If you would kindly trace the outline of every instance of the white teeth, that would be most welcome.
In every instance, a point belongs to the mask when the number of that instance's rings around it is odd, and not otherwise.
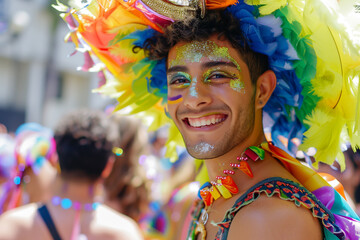
[[[209,118],[205,120],[206,119],[192,119],[188,118],[188,122],[190,126],[195,127],[199,127],[210,126],[210,125],[219,123],[225,120],[225,118],[218,118],[214,117],[209,119]]]

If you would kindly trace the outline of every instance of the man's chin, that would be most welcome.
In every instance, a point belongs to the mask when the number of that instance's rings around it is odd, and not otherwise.
[[[198,159],[206,159],[213,158],[213,152],[215,148],[215,146],[206,142],[201,142],[199,143],[191,146],[187,146],[187,149],[190,155],[195,158]]]

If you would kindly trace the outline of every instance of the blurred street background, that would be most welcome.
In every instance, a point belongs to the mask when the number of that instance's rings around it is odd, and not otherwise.
[[[64,43],[64,38],[69,30],[57,11],[50,6],[56,1],[42,0],[0,0],[0,123],[6,126],[9,132],[13,132],[19,125],[25,122],[37,122],[51,128],[55,126],[60,116],[74,109],[85,107],[89,108],[102,109],[112,101],[90,91],[97,87],[98,79],[96,74],[76,70],[84,64],[83,56],[79,53],[69,56],[74,50],[74,44]]]

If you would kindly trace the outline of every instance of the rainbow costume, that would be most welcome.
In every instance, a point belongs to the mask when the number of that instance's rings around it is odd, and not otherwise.
[[[35,123],[25,123],[18,127],[15,133],[15,138],[9,137],[6,145],[0,148],[0,161],[2,162],[0,170],[4,170],[7,162],[8,164],[6,174],[7,181],[3,186],[3,191],[0,200],[0,214],[5,211],[15,208],[27,203],[22,201],[22,197],[23,189],[29,179],[26,179],[25,173],[26,169],[31,168],[34,173],[38,174],[44,163],[48,161],[55,165],[57,160],[56,155],[56,146],[52,130]],[[5,151],[1,151],[6,149],[6,155]]]
[[[99,0],[81,1],[73,1],[71,8],[58,2],[55,8],[63,12],[62,17],[68,24],[70,32],[65,39],[74,43],[77,51],[84,52],[85,63],[80,69],[90,71],[97,71],[100,77],[100,87],[94,91],[116,98],[119,103],[115,111],[151,117],[150,131],[167,124],[171,124],[167,150],[167,156],[176,159],[176,145],[183,145],[180,133],[170,119],[165,117],[168,103],[177,99],[167,99],[166,59],[156,61],[147,58],[142,48],[146,40],[158,33],[163,33],[164,29],[173,22],[192,16],[201,17],[205,15],[207,10],[221,9],[239,19],[241,28],[251,49],[268,57],[269,67],[277,76],[277,86],[269,101],[263,110],[265,131],[271,135],[271,139],[275,145],[293,155],[298,150],[306,151],[311,147],[316,149],[314,168],[319,161],[330,164],[337,160],[344,171],[345,163],[341,148],[342,144],[349,143],[354,150],[360,147],[360,41],[353,26],[349,25],[338,12],[338,1],[334,0],[238,0],[190,0]],[[329,186],[320,176],[302,166],[276,150],[271,149],[306,189],[312,192]],[[358,230],[357,216],[344,214],[344,218],[350,217]],[[332,196],[336,203],[344,201],[335,191]],[[140,47],[139,51],[134,52],[132,47]],[[300,146],[295,142],[301,140]],[[334,205],[329,210],[334,210]]]
[[[347,204],[343,187],[337,180],[330,175],[326,174],[318,174],[313,170],[292,157],[289,154],[270,143],[262,143],[261,148],[270,153],[276,159],[281,162],[286,169],[301,183],[301,185],[290,180],[278,177],[268,178],[258,183],[237,199],[233,207],[227,211],[223,220],[218,223],[211,223],[220,228],[215,238],[217,240],[225,240],[233,219],[240,209],[252,203],[262,194],[268,197],[278,197],[284,200],[293,202],[295,204],[310,210],[314,218],[318,219],[323,228],[324,239],[328,240],[339,239],[359,239],[360,235],[360,219],[351,207]],[[187,239],[195,239],[195,234],[196,223],[199,220],[204,204],[202,200],[196,204],[192,210],[192,219],[189,230]],[[207,181],[206,177],[199,177],[200,184]]]

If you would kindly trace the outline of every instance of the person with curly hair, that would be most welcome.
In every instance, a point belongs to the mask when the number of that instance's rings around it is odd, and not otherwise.
[[[113,121],[118,132],[118,137],[115,142],[114,146],[119,152],[115,154],[115,160],[111,171],[108,177],[104,180],[105,194],[105,203],[117,211],[126,215],[138,222],[144,213],[148,211],[149,197],[149,183],[139,163],[140,156],[149,152],[149,145],[147,133],[144,127],[139,119],[119,115],[111,116],[111,121]]]
[[[125,215],[121,214],[101,203],[96,195],[97,189],[102,185],[102,180],[110,173],[113,161],[113,142],[116,137],[113,126],[105,114],[99,111],[85,110],[79,110],[66,115],[61,120],[55,131],[55,138],[60,170],[55,183],[53,185],[53,194],[50,201],[34,203],[7,212],[0,217],[0,239],[74,239],[134,239],[138,240],[143,239],[139,228],[135,221]]]

